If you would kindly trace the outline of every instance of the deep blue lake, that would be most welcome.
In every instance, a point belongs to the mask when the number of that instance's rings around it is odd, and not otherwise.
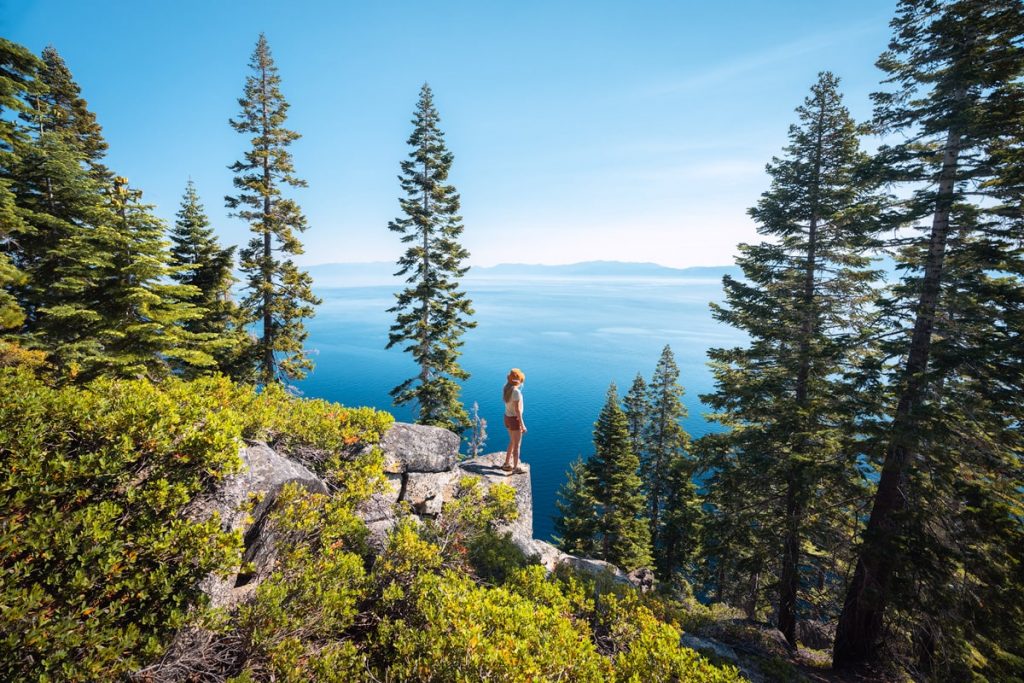
[[[464,385],[463,400],[469,410],[475,400],[489,425],[485,452],[505,450],[508,436],[502,424],[501,390],[509,367],[519,367],[527,374],[523,390],[527,431],[521,455],[532,466],[535,538],[551,538],[556,495],[572,459],[592,453],[592,430],[610,383],[614,381],[623,395],[638,372],[649,378],[665,344],[671,344],[679,366],[689,415],[683,425],[694,438],[709,431],[698,396],[713,387],[706,361],[707,348],[742,343],[742,334],[711,319],[708,303],[722,298],[719,278],[569,278],[467,279],[465,286],[474,305],[478,326],[465,334],[462,363],[472,376]],[[313,349],[316,370],[298,386],[306,396],[322,398],[352,406],[367,405],[392,412],[398,420],[412,421],[412,409],[392,407],[388,391],[417,371],[409,356],[398,349],[385,350],[396,286],[317,288],[324,302],[308,325],[307,349]]]

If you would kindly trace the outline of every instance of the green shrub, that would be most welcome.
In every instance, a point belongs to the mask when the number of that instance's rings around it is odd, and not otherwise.
[[[376,443],[391,423],[391,416],[291,397],[275,386],[260,393],[219,378],[166,382],[100,380],[86,386],[49,387],[22,367],[0,368],[0,680],[120,680],[161,657],[173,633],[193,634],[175,646],[187,651],[190,675],[233,681],[368,680],[527,681],[560,679],[576,681],[636,680],[738,681],[733,669],[718,669],[678,643],[679,631],[657,617],[629,587],[564,574],[549,576],[538,566],[529,566],[507,536],[495,531],[501,521],[515,518],[514,490],[499,484],[486,489],[472,477],[464,480],[437,521],[402,520],[391,533],[387,547],[376,559],[367,556],[366,531],[353,506],[382,481],[381,454],[363,446]],[[231,613],[206,609],[196,586],[203,575],[231,570],[240,562],[240,535],[221,531],[218,519],[196,522],[188,514],[188,503],[239,468],[238,447],[244,438],[265,440],[310,464],[327,479],[332,492],[320,494],[285,486],[266,523],[275,540],[277,565],[257,587],[252,600]],[[147,668],[147,675],[160,680],[186,669]],[[656,615],[671,620],[669,607]]]
[[[537,603],[554,609],[561,614],[588,622],[592,621],[595,611],[595,606],[593,598],[592,583],[583,581],[573,572],[561,572],[549,575],[541,565],[532,565],[511,573],[506,584],[507,588]]]
[[[200,524],[183,518],[182,509],[206,483],[238,470],[237,440],[241,425],[238,416],[209,394],[175,382],[162,389],[144,381],[99,381],[87,389],[46,387],[25,371],[1,370],[0,375],[0,458],[5,464],[0,489],[3,510],[0,519],[0,633],[0,679],[17,680],[51,677],[68,680],[93,680],[125,673],[160,652],[163,637],[180,627],[197,596],[196,583],[204,574],[236,564],[242,544],[237,534],[222,533],[217,518]]]
[[[389,654],[383,662],[376,662],[377,678],[384,680],[450,681],[521,681],[540,680],[607,681],[611,673],[609,662],[598,654],[590,640],[586,624],[575,622],[557,611],[504,588],[488,588],[477,585],[464,574],[447,570],[441,574],[425,573],[411,587],[416,597],[416,612],[404,618],[385,618],[375,634],[375,649]]]
[[[499,522],[515,520],[518,514],[514,488],[504,484],[495,484],[486,488],[477,477],[464,477],[459,481],[452,499],[444,504],[442,513],[436,520],[427,519],[418,532],[424,540],[437,546],[445,564],[449,567],[476,573],[482,578],[492,579],[504,570],[493,563],[507,559],[521,566],[526,560],[512,544],[497,533],[496,526]],[[474,557],[481,563],[480,567],[474,566]]]
[[[142,380],[99,380],[85,386],[49,387],[24,368],[0,368],[0,458],[5,465],[0,481],[0,680],[92,680],[119,678],[159,656],[173,632],[198,618],[193,613],[203,602],[196,585],[209,572],[229,570],[239,564],[242,545],[238,534],[222,532],[218,518],[193,522],[186,513],[188,502],[242,466],[237,452],[242,439],[274,436],[291,446],[307,445],[322,451],[321,469],[337,489],[324,514],[334,515],[325,528],[347,530],[363,525],[351,515],[351,503],[370,493],[381,479],[380,454],[359,449],[360,443],[375,443],[393,419],[388,414],[289,397],[276,387],[260,393],[222,378],[204,378],[189,382],[172,379],[158,385]],[[312,571],[353,571],[351,561],[318,548],[289,561],[310,565]],[[301,534],[301,524],[288,533]]]
[[[310,446],[323,452],[319,454],[323,459],[312,463],[320,474],[328,474],[351,455],[353,448],[362,444],[376,444],[395,420],[389,413],[369,408],[349,408],[320,399],[298,398],[289,394],[285,388],[277,384],[273,384],[258,392],[250,386],[235,386],[234,406],[243,416],[244,423],[243,430],[246,438],[257,439],[273,443],[275,447],[287,453],[302,446]]]
[[[311,670],[332,670],[336,676],[360,664],[361,658],[354,645],[346,641],[347,634],[354,624],[365,594],[367,577],[359,551],[365,543],[366,527],[341,497],[310,493],[298,486],[290,485],[282,490],[277,506],[270,516],[268,530],[277,540],[278,562],[274,572],[258,586],[255,598],[240,607],[230,631],[234,630],[237,655],[244,663],[246,673],[260,680],[306,680]]]
[[[489,583],[502,584],[513,571],[527,566],[528,560],[524,554],[515,544],[512,540],[510,532],[501,533],[491,530],[486,530],[470,540],[467,545],[467,556],[475,575],[480,579]]]
[[[644,681],[691,681],[695,683],[731,683],[745,680],[735,667],[718,667],[692,649],[680,646],[681,633],[671,625],[660,620],[634,597],[621,601],[613,596],[607,596],[600,618],[609,646],[614,652],[613,659],[617,681],[640,683]]]
[[[680,645],[681,632],[667,617],[678,605],[657,594],[641,594],[634,588],[605,576],[583,575],[563,567],[547,578],[538,566],[513,574],[506,585],[538,602],[552,606],[580,621],[590,624],[593,639],[599,651],[612,660],[615,681],[662,681],[731,682],[744,680],[734,667],[716,665],[695,651]]]
[[[47,354],[43,351],[28,349],[18,344],[0,339],[0,367],[22,367],[38,373],[45,372],[50,369],[46,360]]]

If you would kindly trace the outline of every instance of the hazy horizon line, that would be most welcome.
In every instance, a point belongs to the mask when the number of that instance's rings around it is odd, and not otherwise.
[[[482,264],[469,264],[469,268],[492,268],[500,266],[562,267],[595,264],[643,265],[675,270],[685,270],[695,268],[713,268],[734,267],[734,263],[726,264],[720,263],[683,266],[670,266],[651,261],[625,261],[610,259],[594,259],[590,260],[558,263],[525,262],[505,261],[486,265]],[[331,261],[309,264],[304,264],[300,267],[308,268],[313,267],[336,265],[395,265],[396,261],[377,260],[373,261]]]

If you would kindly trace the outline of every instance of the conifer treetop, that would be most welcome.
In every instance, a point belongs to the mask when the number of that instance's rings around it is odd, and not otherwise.
[[[463,264],[470,254],[457,240],[464,230],[459,213],[460,199],[453,185],[446,182],[453,157],[444,144],[443,134],[438,127],[439,118],[429,85],[423,84],[412,121],[414,129],[408,140],[411,150],[401,165],[400,183],[404,194],[399,200],[402,215],[388,223],[389,230],[399,233],[406,250],[397,261],[396,277],[403,277],[408,286],[396,294],[396,303],[387,312],[396,313],[396,321],[390,328],[387,349],[402,343],[420,369],[417,376],[409,378],[390,392],[396,405],[416,402],[418,422],[461,431],[471,424],[458,397],[460,388],[456,381],[467,379],[469,375],[458,363],[464,330],[474,328],[472,303],[459,287],[459,280],[470,268]]]
[[[229,125],[238,132],[252,134],[250,147],[244,154],[242,159],[228,167],[235,173],[234,185],[239,191],[238,196],[225,198],[228,208],[235,209],[242,205],[252,207],[253,211],[243,209],[233,214],[246,220],[261,217],[265,197],[278,198],[281,194],[280,184],[296,187],[307,187],[306,181],[296,177],[292,155],[287,148],[302,135],[284,127],[290,105],[280,91],[280,77],[265,36],[261,32],[249,64],[253,73],[247,76],[242,96],[237,100],[241,110],[237,117],[229,119]],[[305,219],[300,216],[301,220],[292,220],[292,227],[300,231],[307,229]],[[274,182],[265,182],[264,170]]]
[[[87,101],[81,97],[81,90],[63,58],[53,46],[49,44],[41,53],[42,66],[37,75],[41,89],[28,98],[32,112],[22,113],[22,119],[28,122],[40,133],[49,132],[59,134],[86,160],[90,168],[99,176],[108,178],[110,174],[99,162],[105,155],[108,147],[94,113],[89,110]]]

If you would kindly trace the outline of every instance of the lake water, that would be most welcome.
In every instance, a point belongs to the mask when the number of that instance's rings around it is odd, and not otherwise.
[[[592,453],[592,431],[610,382],[614,381],[623,395],[638,372],[649,378],[665,344],[671,344],[679,366],[689,415],[683,426],[696,438],[715,426],[706,424],[698,395],[713,388],[706,362],[707,348],[742,343],[742,334],[711,319],[708,303],[722,299],[720,279],[590,278],[571,277],[562,279],[468,280],[465,285],[476,311],[477,328],[465,333],[462,364],[473,376],[463,385],[463,400],[469,410],[475,400],[489,427],[485,452],[505,450],[508,436],[502,425],[501,391],[509,367],[521,367],[527,376],[523,391],[528,432],[523,439],[522,458],[532,466],[535,538],[551,538],[556,495],[572,459]],[[315,371],[298,386],[306,396],[322,398],[352,406],[367,405],[392,412],[398,420],[412,421],[412,409],[392,407],[388,391],[417,371],[409,356],[398,349],[384,350],[393,316],[385,311],[393,304],[395,286],[318,288],[323,303],[308,324],[307,348],[314,350]]]

